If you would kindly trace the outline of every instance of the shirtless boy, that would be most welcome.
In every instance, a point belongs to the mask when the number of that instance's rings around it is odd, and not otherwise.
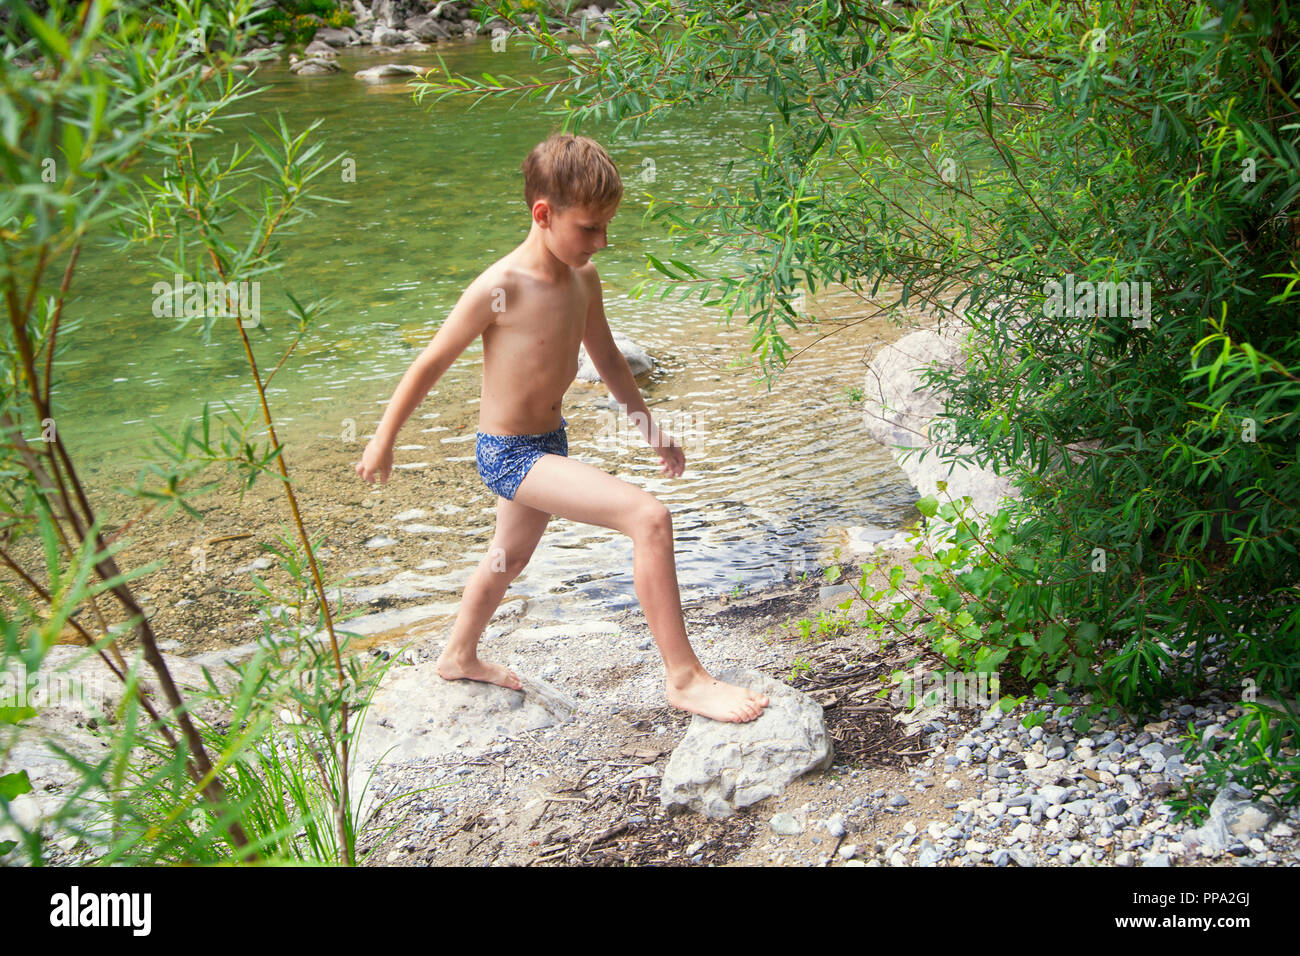
[[[441,678],[482,680],[520,691],[522,682],[510,668],[477,657],[478,640],[511,582],[527,564],[551,515],[618,530],[634,540],[634,588],[666,667],[665,696],[673,707],[722,721],[745,722],[755,719],[770,702],[765,695],[714,679],[698,660],[686,636],[676,575],[670,511],[650,493],[569,456],[561,400],[576,374],[579,343],[583,344],[606,386],[660,457],[663,475],[680,476],[685,466],[682,448],[654,425],[633,376],[608,327],[593,254],[607,245],[606,229],[623,195],[619,174],[605,150],[587,137],[557,134],[534,148],[524,162],[525,197],[533,219],[525,242],[489,267],[469,285],[433,339],[404,375],[355,471],[367,482],[388,481],[398,430],[454,360],[481,334],[484,366],[476,452],[479,474],[498,498],[495,534],[489,550],[467,583],[452,634],[436,665]]]

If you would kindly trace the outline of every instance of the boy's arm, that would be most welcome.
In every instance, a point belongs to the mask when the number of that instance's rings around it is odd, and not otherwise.
[[[591,298],[584,333],[583,344],[604,384],[664,463],[664,472],[676,476],[681,474],[684,467],[684,458],[680,447],[670,434],[661,432],[654,423],[628,364],[614,340],[604,311],[601,285],[595,267],[590,265]]]
[[[491,323],[493,315],[490,305],[492,290],[488,282],[481,275],[463,293],[434,337],[408,369],[398,385],[370,442],[354,470],[369,483],[377,475],[386,482],[392,463],[392,449],[401,427],[452,363]]]

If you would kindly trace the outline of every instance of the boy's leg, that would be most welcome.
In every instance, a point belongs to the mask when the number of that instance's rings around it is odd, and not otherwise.
[[[668,509],[651,494],[581,461],[548,453],[534,464],[517,489],[514,501],[550,514],[617,530],[632,537],[634,545],[634,579],[636,592],[666,667],[666,691],[670,705],[719,720],[743,722],[756,718],[768,703],[767,696],[716,680],[702,667],[687,638],[676,577],[671,518]]]
[[[477,643],[488,622],[500,603],[509,585],[528,562],[550,518],[550,514],[498,495],[496,529],[488,552],[474,572],[466,586],[451,636],[436,665],[437,672],[445,679],[465,678],[490,682],[518,690],[522,685],[517,675],[503,665],[482,661],[477,656]]]

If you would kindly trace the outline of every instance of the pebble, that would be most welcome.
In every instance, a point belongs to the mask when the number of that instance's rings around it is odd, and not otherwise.
[[[782,811],[772,817],[769,824],[772,831],[780,835],[790,836],[797,835],[803,832],[803,825],[792,815]]]

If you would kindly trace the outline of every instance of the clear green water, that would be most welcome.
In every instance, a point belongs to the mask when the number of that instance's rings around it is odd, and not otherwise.
[[[342,73],[324,77],[293,77],[283,65],[258,72],[267,89],[244,104],[266,118],[280,112],[294,131],[320,118],[326,156],[341,153],[355,161],[356,183],[343,182],[338,169],[316,182],[316,192],[349,205],[315,204],[315,215],[284,237],[284,273],[262,284],[262,326],[253,336],[260,364],[274,363],[291,338],[284,289],[304,301],[328,295],[335,303],[272,383],[279,421],[305,415],[323,390],[348,391],[347,383],[400,375],[416,346],[430,338],[471,278],[526,237],[529,225],[519,165],[532,146],[558,127],[534,105],[485,100],[471,110],[466,99],[416,105],[400,83],[368,84],[352,73],[385,59],[361,55],[341,58]],[[233,328],[218,326],[210,345],[200,343],[197,321],[178,331],[171,320],[152,316],[155,264],[142,254],[127,262],[118,252],[85,250],[67,311],[86,321],[79,339],[80,364],[64,368],[54,395],[57,421],[88,460],[123,463],[153,434],[150,421],[172,426],[210,401],[228,400],[246,411],[254,406],[245,359]],[[634,141],[609,142],[600,128],[583,129],[606,144],[629,187],[599,259],[611,321],[632,334],[651,332],[670,315],[689,315],[679,304],[619,301],[645,264],[645,251],[667,252],[664,226],[641,223],[649,189],[660,195],[702,195],[718,178],[744,132],[764,125],[757,110],[693,111]],[[494,55],[485,41],[438,47],[453,72],[525,75],[536,68],[521,46]],[[261,119],[234,120],[205,148],[224,157]],[[634,181],[648,159],[656,165],[653,185]],[[450,375],[469,373],[477,343]],[[400,61],[433,66],[433,56],[405,55]]]
[[[318,204],[315,215],[284,237],[284,274],[262,284],[261,327],[252,331],[259,363],[271,368],[291,339],[282,287],[304,300],[329,295],[336,303],[275,377],[270,392],[279,432],[293,462],[349,419],[357,421],[357,458],[401,376],[475,274],[523,240],[529,227],[519,166],[530,148],[559,126],[536,105],[484,100],[471,110],[466,99],[417,106],[400,83],[367,84],[352,73],[383,60],[361,55],[340,58],[340,75],[294,78],[283,65],[258,72],[267,90],[246,103],[266,118],[281,112],[292,130],[319,118],[327,156],[342,152],[356,162],[356,183],[322,179],[317,191],[349,205]],[[645,252],[668,253],[667,227],[642,221],[649,194],[701,200],[768,120],[758,108],[713,108],[675,114],[633,140],[611,140],[599,126],[582,130],[603,142],[624,176],[626,195],[598,261],[610,323],[668,362],[646,393],[653,407],[706,419],[711,442],[704,454],[689,455],[687,476],[663,481],[651,455],[614,457],[594,446],[571,450],[658,494],[674,511],[684,597],[746,587],[783,577],[797,559],[825,557],[844,527],[871,522],[893,528],[914,515],[915,495],[885,449],[869,441],[842,390],[862,382],[865,358],[861,345],[838,346],[835,338],[805,359],[794,377],[770,394],[754,387],[748,374],[725,374],[728,361],[747,352],[744,326],[718,332],[718,314],[689,301],[626,297],[645,267]],[[67,313],[85,320],[76,352],[80,363],[65,367],[54,393],[55,419],[97,484],[134,470],[156,422],[174,430],[205,403],[230,402],[247,416],[257,406],[235,329],[216,327],[211,345],[201,345],[197,322],[182,330],[151,314],[155,264],[89,248],[82,258]],[[530,599],[529,613],[556,614],[575,605],[605,609],[633,604],[630,543],[614,533],[556,520],[513,591]],[[430,443],[398,454],[398,463],[441,459],[473,474],[473,445],[422,437],[430,417],[473,422],[482,362],[477,343],[446,373],[401,438]],[[453,72],[527,75],[536,68],[521,45],[498,54],[483,40],[438,46]],[[430,542],[429,556],[447,562],[448,598],[453,598],[491,538],[486,530],[472,538]],[[260,119],[232,121],[210,147],[225,156]],[[586,397],[565,404],[570,424],[602,412]],[[480,487],[480,497],[455,503],[481,512],[490,531],[492,495]],[[354,500],[365,487],[352,473],[340,476],[340,500]],[[653,183],[635,181],[648,159],[655,163]],[[728,181],[744,189],[746,168],[739,162]],[[430,55],[407,55],[400,62],[435,64]]]

